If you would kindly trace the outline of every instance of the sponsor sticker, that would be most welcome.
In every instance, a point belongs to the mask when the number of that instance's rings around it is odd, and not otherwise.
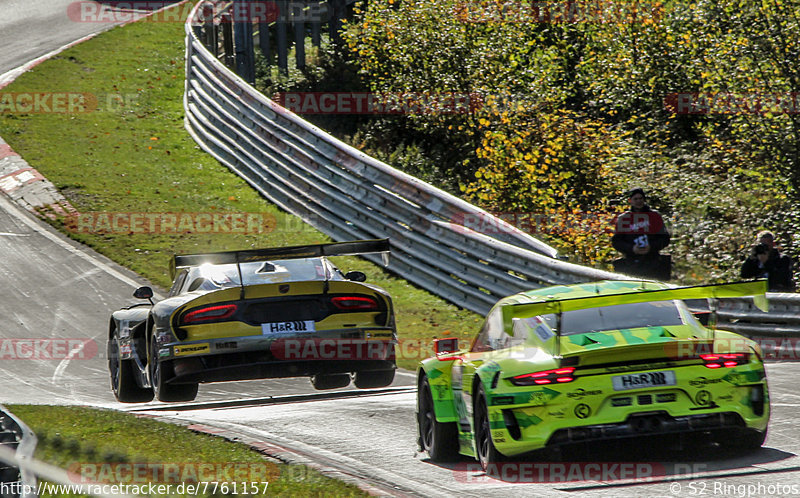
[[[263,334],[266,335],[296,333],[307,333],[315,331],[315,322],[312,320],[304,320],[300,321],[274,322],[264,323],[261,325]]]
[[[370,340],[392,340],[392,331],[366,331],[365,334],[365,339]]]
[[[182,345],[178,346],[174,346],[174,356],[183,356],[206,353],[210,352],[210,347],[208,343],[199,343],[201,344]]]
[[[585,419],[591,416],[592,412],[591,407],[586,404],[582,403],[577,405],[574,409],[574,413],[577,418],[581,419]]]
[[[614,391],[620,391],[652,387],[674,385],[676,384],[676,376],[673,370],[658,372],[648,372],[633,374],[616,376],[612,377],[612,383]]]
[[[238,349],[238,343],[235,341],[224,341],[226,342],[221,342],[215,343],[215,349],[220,350],[225,350]]]
[[[689,381],[689,385],[693,387],[698,387],[707,385],[711,384],[722,383],[723,379],[722,378],[712,379],[708,379],[704,377],[699,377]]]
[[[565,395],[570,398],[581,399],[586,396],[593,396],[602,394],[602,390],[585,390],[582,388],[578,388],[577,390],[570,392]]]

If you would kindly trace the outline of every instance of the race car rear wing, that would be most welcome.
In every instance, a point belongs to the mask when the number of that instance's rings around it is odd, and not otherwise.
[[[508,323],[514,318],[526,318],[548,314],[555,314],[557,318],[557,324],[555,328],[556,340],[556,349],[555,356],[560,356],[561,320],[561,313],[569,311],[610,306],[623,304],[673,300],[702,299],[710,299],[710,308],[713,316],[716,312],[716,299],[723,298],[746,297],[752,297],[756,306],[763,311],[768,311],[768,304],[765,294],[767,290],[767,281],[763,279],[754,281],[704,285],[651,290],[576,298],[556,299],[533,303],[510,304],[503,307],[503,317],[504,323]]]
[[[390,250],[389,239],[374,239],[368,240],[354,241],[286,247],[198,254],[174,255],[171,267],[171,275],[174,279],[176,268],[191,266],[197,266],[204,263],[217,264],[235,264],[246,262],[287,259],[295,259],[328,256],[338,256],[361,255],[379,253],[384,255],[384,265],[388,265],[388,254]]]

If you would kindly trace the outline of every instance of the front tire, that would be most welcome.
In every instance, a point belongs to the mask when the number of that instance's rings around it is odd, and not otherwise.
[[[360,389],[371,388],[377,388],[389,386],[393,382],[395,374],[395,369],[390,370],[364,371],[356,372],[354,379],[354,386]]]
[[[433,462],[451,462],[458,459],[458,430],[455,422],[442,423],[436,420],[432,393],[428,379],[424,376],[418,391],[418,417],[417,421],[420,447],[427,453]]]
[[[488,407],[485,392],[482,384],[478,384],[475,400],[474,419],[476,451],[477,456],[482,468],[485,472],[489,472],[491,467],[500,462],[505,458],[495,447],[492,440],[490,423],[488,413]]]
[[[154,396],[152,389],[144,388],[139,387],[135,379],[133,370],[134,364],[132,360],[122,360],[119,348],[118,340],[115,336],[109,339],[107,347],[108,366],[110,375],[111,387],[116,399],[120,402],[127,403],[148,402],[152,400]]]
[[[151,382],[155,396],[159,401],[166,402],[181,402],[192,401],[196,398],[198,391],[198,384],[169,384],[164,381],[164,368],[172,368],[169,364],[165,365],[164,363],[157,360],[157,347],[155,338],[151,338],[151,343],[149,369]]]

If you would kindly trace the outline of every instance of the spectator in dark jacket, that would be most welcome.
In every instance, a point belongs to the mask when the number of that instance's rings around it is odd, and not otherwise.
[[[670,280],[671,266],[668,256],[663,256],[658,253],[670,243],[670,236],[665,226],[663,219],[659,213],[651,209],[646,203],[646,196],[643,188],[635,188],[626,193],[631,209],[617,217],[615,224],[615,232],[612,238],[612,246],[623,254],[624,258],[614,261],[615,270],[629,275],[662,280]]]
[[[770,232],[761,232],[758,236],[759,243],[753,247],[747,259],[743,262],[740,273],[742,278],[766,278],[769,292],[794,292],[796,286],[793,278],[791,258],[781,253],[774,245],[774,235]]]

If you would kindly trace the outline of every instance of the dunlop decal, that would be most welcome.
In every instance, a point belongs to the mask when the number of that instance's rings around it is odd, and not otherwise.
[[[183,356],[206,353],[210,352],[210,347],[208,343],[202,343],[200,344],[194,344],[188,345],[174,346],[174,356]]]

